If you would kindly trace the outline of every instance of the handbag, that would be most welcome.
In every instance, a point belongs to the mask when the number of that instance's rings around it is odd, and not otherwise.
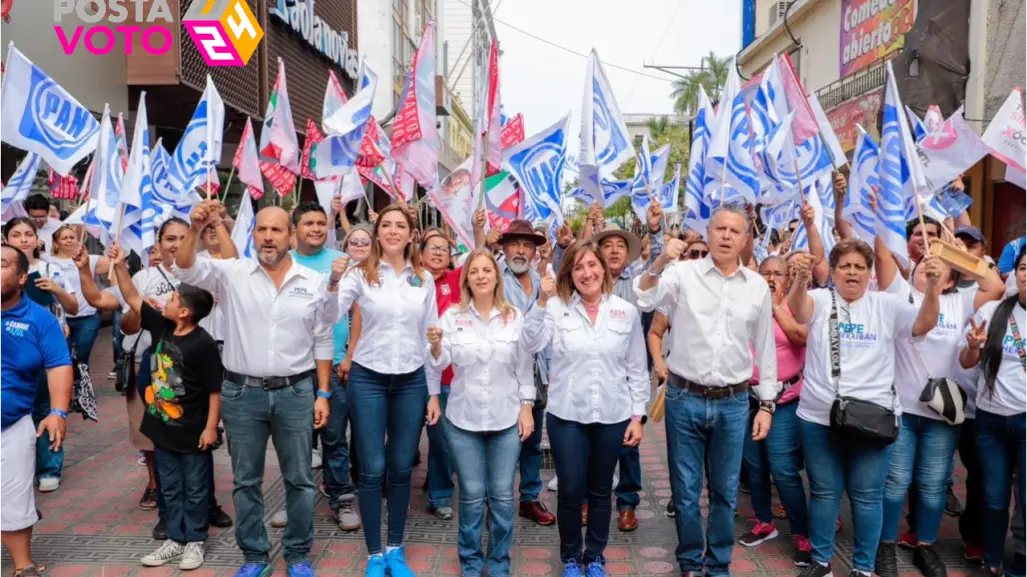
[[[536,395],[535,403],[533,408],[539,410],[544,410],[548,404],[548,384],[544,383],[542,377],[541,370],[538,362],[534,361],[534,370],[533,370]]]
[[[141,333],[137,338],[131,350],[127,351],[123,350],[116,360],[114,369],[115,375],[115,390],[123,395],[129,395],[131,390],[135,388],[136,379],[135,354],[141,337]]]
[[[832,378],[835,386],[835,398],[830,411],[830,427],[843,435],[848,439],[854,439],[870,446],[884,447],[893,443],[897,438],[899,430],[899,423],[894,411],[871,402],[851,397],[844,397],[839,394],[839,384],[841,371],[840,360],[840,339],[838,325],[838,309],[835,291],[831,289],[832,309],[829,318],[829,335]],[[894,384],[892,390],[893,400],[895,395]]]
[[[932,378],[930,372],[920,353],[917,344],[911,341],[911,345],[917,360],[927,377],[927,382],[921,392],[919,400],[934,412],[946,423],[953,426],[962,424],[966,418],[965,409],[967,398],[966,392],[956,383],[952,380],[947,378]],[[908,296],[910,304],[915,304],[912,293]]]

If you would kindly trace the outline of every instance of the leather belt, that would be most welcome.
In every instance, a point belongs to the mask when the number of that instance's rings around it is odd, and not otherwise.
[[[314,375],[314,371],[307,371],[296,375],[283,377],[255,377],[241,374],[225,370],[224,375],[225,380],[241,385],[270,390],[293,386],[301,381],[305,379],[310,378]]]
[[[709,400],[716,400],[733,396],[748,391],[750,385],[746,382],[743,382],[727,386],[719,387],[714,387],[702,385],[683,378],[673,373],[669,373],[668,381],[671,386],[678,388],[705,398]]]
[[[781,382],[782,390],[786,390],[792,386],[798,383],[801,378],[803,374],[802,370],[795,375],[791,378],[786,381]]]

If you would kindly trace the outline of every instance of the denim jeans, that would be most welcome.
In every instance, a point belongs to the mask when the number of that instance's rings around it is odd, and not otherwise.
[[[270,545],[264,521],[264,502],[262,490],[268,439],[273,440],[285,486],[288,522],[282,538],[285,561],[291,565],[308,559],[313,541],[313,515],[316,490],[313,481],[311,457],[315,377],[311,375],[292,386],[270,390],[224,381],[221,393],[221,410],[232,462],[234,483],[233,498],[237,516],[235,536],[246,563],[268,564]]]
[[[847,491],[852,509],[853,527],[853,567],[857,571],[873,572],[877,549],[881,534],[883,511],[883,493],[893,445],[877,447],[854,443],[829,427],[799,419],[802,444],[810,487],[809,513],[810,523],[810,539],[813,560],[829,564],[834,546],[837,520],[843,492]]]
[[[164,496],[162,486],[162,480],[160,470],[159,459],[156,450],[153,455],[154,478],[156,483],[158,511],[158,518],[166,523],[168,519],[167,514],[167,505]],[[213,456],[213,451],[208,451],[203,453],[210,462],[207,483],[209,499],[208,510],[213,511],[213,508],[217,506]]]
[[[1009,506],[1015,474],[1016,478],[1017,503],[1023,504],[1025,496],[1025,460],[1027,421],[1027,412],[1004,417],[979,409],[976,414],[977,428],[977,447],[980,455],[986,455],[981,467],[984,498],[984,506],[982,514],[983,544],[985,564],[991,568],[999,567],[1002,563],[1005,539],[1009,525]],[[1023,509],[1021,505],[1018,512],[1022,521]],[[1020,543],[1017,548],[1022,551],[1024,545]]]
[[[542,453],[541,443],[542,439],[542,426],[540,425],[545,417],[545,409],[536,407],[532,409],[533,422],[537,424],[532,433],[527,440],[522,443],[519,458],[519,471],[520,475],[519,490],[519,503],[531,503],[539,501],[543,485],[541,475]]]
[[[325,483],[331,509],[336,512],[343,503],[343,497],[350,499],[355,496],[356,488],[351,477],[349,445],[347,441],[347,425],[350,420],[346,391],[341,385],[334,367],[331,379],[332,396],[328,423],[319,433],[322,445],[322,458]]]
[[[423,367],[406,374],[385,374],[374,371],[353,362],[347,388],[348,401],[351,406],[361,408],[352,413],[353,428],[359,454],[360,476],[358,486],[358,497],[362,516],[365,542],[369,554],[381,553],[382,485],[387,475],[388,486],[388,546],[402,546],[411,492],[411,475],[415,453],[424,421],[428,396],[426,379]]]
[[[170,451],[155,447],[155,471],[158,467],[162,481],[160,488],[167,509],[166,518],[168,538],[180,543],[201,542],[206,541],[208,534],[208,516],[211,491],[209,480],[212,475],[212,461],[210,453],[183,453]]]
[[[642,470],[640,460],[639,447],[628,447],[622,445],[618,461],[619,469],[619,478],[618,483],[614,490],[617,510],[634,509],[639,505],[640,501],[639,493],[642,489]]]
[[[809,522],[805,488],[799,472],[800,460],[802,455],[799,434],[799,420],[796,414],[798,401],[778,405],[772,419],[772,426],[765,440],[757,442],[751,439],[751,430],[745,435],[743,455],[751,502],[756,518],[765,523],[773,522],[770,480],[772,476],[789,522],[791,535],[809,536]]]
[[[66,319],[70,332],[70,340],[76,352],[79,361],[88,364],[90,360],[91,352],[96,340],[101,324],[99,313],[86,316]]]
[[[64,459],[64,448],[63,444],[56,452],[51,450],[49,436],[44,434],[36,439],[36,461],[35,476],[37,481],[41,479],[60,479],[62,475]],[[49,414],[51,408],[49,388],[46,372],[41,369],[37,384],[37,393],[32,414],[33,424],[38,429],[39,425]]]
[[[705,563],[706,572],[712,576],[728,575],[735,541],[734,522],[745,434],[748,428],[749,412],[748,392],[720,399],[710,400],[669,384],[666,395],[666,428],[673,503],[677,512],[675,522],[678,539],[676,555],[681,571],[702,572]],[[700,498],[704,475],[708,481],[709,514],[704,527],[700,506]]]
[[[912,483],[916,482],[916,518],[917,538],[920,543],[932,544],[936,541],[945,506],[948,482],[951,477],[952,461],[957,443],[958,429],[940,420],[904,413],[901,418],[899,435],[892,447],[892,455],[884,489],[884,510],[880,541],[891,543],[897,542],[900,521],[907,493]]]
[[[436,424],[427,426],[429,445],[427,472],[429,506],[433,508],[449,507],[453,493],[454,485],[453,479],[454,465],[449,443],[447,429],[449,425],[445,418],[440,418]],[[447,406],[451,386],[443,385],[439,397],[440,405],[444,415]]]
[[[584,565],[601,560],[608,541],[612,511],[610,495],[613,489],[612,482],[628,421],[612,424],[591,423],[585,424],[562,419],[549,412],[546,422],[558,479],[557,519],[560,537],[560,558],[563,563],[577,561]],[[581,504],[586,502],[589,510],[583,551]]]
[[[122,345],[124,336],[121,331],[120,326],[120,322],[121,312],[119,308],[112,312],[112,343],[113,357],[115,364],[122,351]]]
[[[445,429],[459,481],[458,553],[463,577],[479,577],[487,563],[489,577],[509,577],[511,573],[510,551],[515,513],[513,484],[521,445],[516,425],[501,431],[478,432],[465,430],[447,422]],[[489,515],[489,543],[487,557],[483,552],[481,541],[486,504]]]

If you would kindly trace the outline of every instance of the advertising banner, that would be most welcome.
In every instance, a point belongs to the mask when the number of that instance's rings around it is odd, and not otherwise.
[[[862,126],[877,139],[877,131],[876,126],[884,91],[876,90],[845,102],[826,112],[828,120],[837,137],[843,151],[847,152],[853,149],[858,138],[857,124]]]
[[[911,30],[915,20],[916,0],[842,0],[842,17],[840,39],[841,44],[840,77],[844,77],[903,47],[905,33]]]

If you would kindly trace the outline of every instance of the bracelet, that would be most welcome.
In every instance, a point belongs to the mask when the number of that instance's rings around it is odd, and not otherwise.
[[[60,417],[66,420],[68,416],[67,412],[61,409],[51,408],[48,415],[55,415]]]
[[[317,397],[326,399],[330,400],[332,397],[332,393],[328,391],[317,390],[316,395]]]

